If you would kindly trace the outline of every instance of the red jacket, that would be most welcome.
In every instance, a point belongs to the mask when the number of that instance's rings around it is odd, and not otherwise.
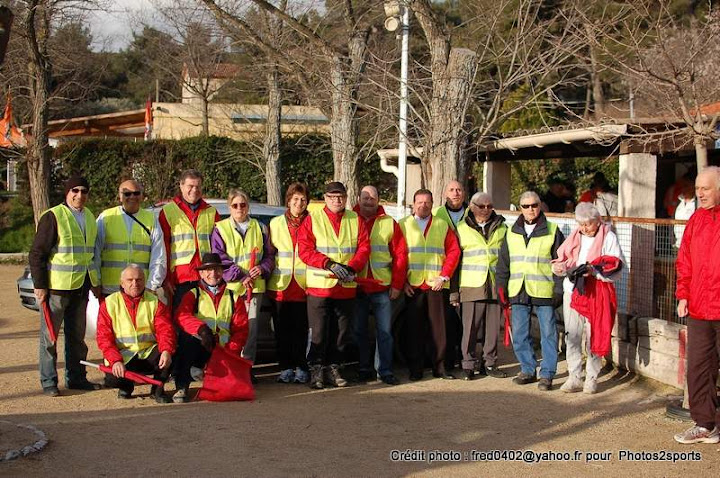
[[[234,313],[230,325],[230,338],[227,346],[229,350],[240,353],[247,340],[249,328],[247,310],[244,301],[245,295],[235,297]],[[176,313],[176,320],[181,328],[187,333],[192,335],[196,335],[198,331],[205,323],[195,316],[195,308],[197,300],[191,288],[183,297]],[[217,295],[213,295],[204,285],[205,284],[201,281],[198,286],[207,292],[213,299],[216,312],[221,299],[226,290],[225,284],[222,285]]]
[[[389,244],[389,250],[392,257],[391,272],[391,284],[387,286],[377,284],[365,285],[359,285],[360,289],[367,294],[386,291],[391,287],[395,289],[402,290],[406,280],[408,265],[408,251],[405,239],[399,224],[393,220],[393,235]],[[382,216],[386,215],[383,207],[379,205],[376,215],[367,219],[361,216],[359,210],[359,205],[356,205],[354,210],[363,221],[368,234],[371,235],[376,218]],[[368,266],[367,278],[373,278],[372,271]]]
[[[112,324],[112,320],[108,313],[106,305],[106,301],[102,301],[99,310],[97,326],[97,344],[102,353],[104,358],[112,365],[116,362],[122,362],[123,358],[119,350],[116,345],[116,339]],[[158,348],[160,352],[168,351],[171,355],[175,352],[176,342],[176,334],[170,316],[170,310],[160,300],[154,318],[155,336],[158,344]],[[137,306],[142,297],[131,298],[123,292],[121,292],[122,296],[125,301],[126,306],[134,325],[136,324],[136,314]]]
[[[708,320],[720,320],[720,204],[711,209],[697,209],[687,223],[678,254],[676,265],[677,274],[676,297],[680,300],[684,299],[688,300],[689,316],[695,319]]]
[[[167,273],[166,282],[174,285],[185,282],[199,281],[199,275],[195,267],[201,264],[201,260],[196,239],[196,251],[189,264],[177,266],[173,271],[170,267],[170,260],[171,250],[170,246],[171,232],[170,226],[165,215],[163,210],[159,215],[159,222],[163,233],[165,245],[167,261]],[[197,218],[201,210],[211,206],[202,199],[199,200],[200,205],[194,212],[180,196],[177,196],[172,199],[187,216],[193,226],[196,227],[197,222]],[[216,211],[215,222],[221,220],[220,216]]]
[[[323,269],[330,259],[325,255],[316,250],[316,240],[312,230],[312,216],[308,216],[304,221],[298,233],[298,247],[301,260],[310,266]],[[358,237],[357,248],[354,255],[347,265],[357,272],[363,269],[369,258],[370,248],[369,235],[362,218],[358,217]],[[329,297],[337,299],[350,299],[355,297],[357,289],[342,287],[339,283],[331,289],[315,288],[306,288],[306,294],[318,297]],[[323,212],[328,216],[336,234],[340,231],[341,222],[344,212],[336,214],[324,207]]]
[[[457,236],[452,227],[448,227],[444,243],[445,253],[446,257],[443,263],[440,275],[451,279],[459,263],[462,251],[458,242]],[[431,215],[423,234],[426,236],[435,217]],[[423,282],[418,288],[422,290],[428,290],[432,288]]]

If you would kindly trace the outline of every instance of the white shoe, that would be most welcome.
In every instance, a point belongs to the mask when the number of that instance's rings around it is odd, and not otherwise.
[[[561,391],[567,393],[573,393],[580,392],[584,388],[579,380],[572,378],[568,378],[564,384],[560,388]]]
[[[595,394],[597,391],[597,381],[595,380],[587,380],[586,378],[583,388],[583,392],[587,394]]]
[[[720,435],[717,426],[711,430],[695,425],[682,433],[674,435],[675,441],[682,444],[705,443],[710,443],[712,444],[720,442]]]

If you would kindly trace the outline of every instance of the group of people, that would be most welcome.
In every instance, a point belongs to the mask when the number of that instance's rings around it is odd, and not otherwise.
[[[85,359],[85,310],[90,289],[101,300],[96,341],[109,368],[105,384],[119,388],[119,398],[131,397],[134,384],[125,378],[126,370],[152,374],[163,384],[173,374],[176,390],[170,399],[160,385],[151,390],[158,403],[188,401],[191,381],[198,379],[214,348],[220,346],[255,362],[258,314],[265,294],[272,304],[281,383],[307,383],[314,389],[347,386],[342,367],[350,347],[357,349],[359,381],[378,379],[391,386],[401,382],[394,372],[393,302],[405,298],[399,332],[410,381],[421,380],[428,364],[434,377],[453,380],[456,363],[466,381],[484,375],[503,378],[508,375],[498,367],[497,343],[504,313],[510,313],[513,348],[522,370],[512,381],[522,385],[537,381],[540,390],[551,390],[557,366],[558,344],[555,309],[564,304],[570,378],[560,390],[593,393],[613,320],[596,301],[614,301],[614,291],[606,290],[623,264],[617,239],[593,203],[580,204],[576,210],[578,229],[566,241],[558,226],[545,218],[539,196],[531,190],[520,195],[521,216],[511,225],[495,212],[490,194],[477,192],[467,202],[462,185],[454,180],[447,185],[443,204],[435,207],[432,193],[426,189],[415,191],[411,214],[397,222],[380,206],[378,190],[370,184],[362,188],[353,211],[348,209],[345,185],[333,181],[324,188],[324,207],[308,212],[308,187],[296,182],[286,190],[286,212],[270,221],[269,227],[250,216],[250,199],[243,190],[231,190],[228,196],[230,216],[224,220],[202,197],[202,175],[191,169],[180,176],[180,193],[164,206],[158,217],[141,207],[145,191],[135,179],[121,182],[117,206],[102,212],[97,219],[85,206],[90,189],[86,180],[75,176],[65,183],[65,202],[48,210],[41,218],[29,258],[37,300],[49,306],[50,320],[41,322],[40,373],[44,394],[59,396],[56,347],[49,327],[58,328],[64,323],[66,340],[66,387],[91,390],[101,387],[88,381],[80,360]],[[530,317],[533,310],[540,321],[542,358],[539,374],[530,332]],[[588,337],[588,365],[583,384],[581,345],[583,330]],[[371,310],[375,328],[374,348],[369,330]]]

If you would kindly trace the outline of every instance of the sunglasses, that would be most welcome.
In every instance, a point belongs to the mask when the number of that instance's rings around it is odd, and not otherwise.
[[[234,209],[244,209],[248,207],[248,204],[246,203],[234,203],[230,206]]]
[[[539,207],[539,203],[534,203],[530,204],[522,204],[519,206],[523,209],[533,208],[534,209]]]
[[[142,191],[123,191],[122,194],[125,198],[128,198],[132,196],[139,197],[142,193]]]
[[[493,205],[491,204],[486,204],[488,205],[483,204],[479,204],[473,203],[478,209],[482,210],[486,209],[489,210],[493,209]]]
[[[72,190],[71,191],[76,194],[78,194],[87,195],[89,191],[88,189],[75,187],[70,189]]]

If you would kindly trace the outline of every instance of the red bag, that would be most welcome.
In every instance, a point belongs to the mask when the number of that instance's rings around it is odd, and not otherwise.
[[[206,365],[202,387],[197,396],[197,400],[220,401],[254,400],[255,392],[251,380],[250,373],[252,366],[251,362],[228,350],[224,347],[218,345],[214,348],[211,356]]]

